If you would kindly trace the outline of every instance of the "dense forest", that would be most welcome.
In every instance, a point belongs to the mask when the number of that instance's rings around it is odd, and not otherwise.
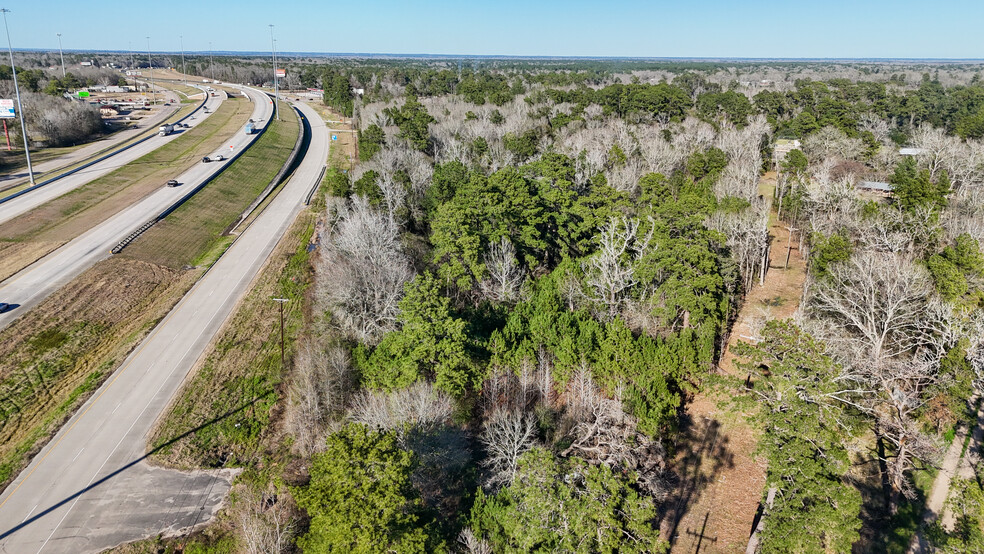
[[[665,552],[677,539],[690,404],[707,398],[754,430],[760,464],[762,515],[755,535],[759,552],[905,551],[920,524],[927,487],[957,429],[975,422],[984,371],[984,93],[977,66],[789,63],[761,64],[490,60],[285,60],[293,87],[321,89],[324,103],[357,123],[359,163],[353,171],[330,167],[324,183],[328,193],[314,257],[310,318],[273,404],[243,417],[244,428],[266,437],[260,450],[234,456],[246,468],[224,529],[199,538],[219,550],[332,552]],[[956,524],[934,523],[918,532],[945,552],[984,550],[983,466],[955,481],[948,507]],[[806,280],[789,301],[798,305],[790,318],[758,318],[747,335],[735,336],[733,326],[769,273],[783,271],[794,247],[806,259]],[[245,82],[265,61],[232,58],[215,62],[216,76]],[[212,433],[204,466],[221,467],[236,440]],[[262,494],[276,505],[241,501]],[[723,369],[725,355],[737,356],[733,370]],[[872,193],[869,180],[887,185]]]

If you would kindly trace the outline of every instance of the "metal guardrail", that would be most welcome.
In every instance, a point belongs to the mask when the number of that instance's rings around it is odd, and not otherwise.
[[[305,206],[311,205],[310,204],[313,196],[318,189],[326,173],[327,165],[323,165],[319,177],[315,180],[314,184],[311,189],[307,194],[305,198]]]
[[[111,249],[111,254],[118,254],[143,233],[149,229],[158,222],[162,220],[191,198],[228,168],[251,147],[255,144],[258,139],[266,132],[271,122],[268,117],[266,125],[260,128],[258,132],[252,135],[252,139],[242,148],[228,159],[228,161],[211,174],[205,178],[202,182],[172,204],[159,214],[142,225],[136,230],[122,240],[116,246]]]
[[[95,164],[105,160],[153,138],[159,135],[155,133],[116,150],[64,173],[2,198],[0,198],[0,204],[7,202],[42,187],[74,174]],[[194,110],[174,123],[180,123],[192,116],[202,108],[208,100],[209,96],[206,90],[205,97],[201,104]]]

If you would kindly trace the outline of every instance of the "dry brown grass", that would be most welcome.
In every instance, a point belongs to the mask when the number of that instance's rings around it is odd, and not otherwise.
[[[67,241],[32,241],[20,242],[0,240],[0,283],[14,274],[63,245]]]

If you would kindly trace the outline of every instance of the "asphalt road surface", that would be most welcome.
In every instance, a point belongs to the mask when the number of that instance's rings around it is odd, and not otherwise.
[[[157,113],[147,118],[141,119],[130,127],[115,133],[105,138],[97,140],[85,146],[59,157],[42,162],[33,164],[33,168],[36,181],[44,180],[46,174],[54,172],[92,157],[101,152],[110,149],[146,132],[150,129],[156,127],[181,108],[180,97],[177,92],[161,89],[159,95],[164,101],[172,104],[168,106],[160,106]],[[27,182],[28,172],[24,169],[16,174],[0,175],[0,185],[5,188]],[[201,98],[197,98],[196,103],[200,102]]]
[[[148,140],[80,171],[6,202],[0,204],[0,223],[5,222],[38,206],[86,184],[153,151],[176,138],[189,129],[183,129],[166,136],[155,136]],[[224,98],[224,94],[207,99],[206,106],[211,112],[218,108]],[[184,122],[192,128],[209,116],[199,111],[195,113],[194,119],[188,118]]]
[[[308,151],[292,178],[268,206],[203,277],[0,496],[0,552],[22,554],[40,552],[97,552],[121,543],[161,533],[167,535],[207,521],[218,508],[230,486],[229,472],[186,473],[150,467],[145,461],[147,433],[245,293],[275,247],[301,209],[306,192],[314,186],[328,154],[329,138],[324,124],[314,109],[301,105],[300,109],[311,123],[313,134]]]
[[[181,186],[161,188],[91,229],[4,281],[0,285],[0,301],[15,306],[0,315],[0,329],[4,328],[21,315],[100,260],[109,257],[111,249],[127,236],[186,194],[189,189],[199,184],[224,164],[230,164],[230,159],[223,162],[199,163],[177,178]],[[252,118],[256,121],[267,122],[272,114],[272,105],[262,92],[247,89],[254,103]],[[257,138],[256,134],[246,135],[241,129],[226,143],[234,147],[225,151],[227,155],[231,152],[238,152]],[[1,213],[6,204],[0,204]],[[43,192],[46,187],[34,192]]]

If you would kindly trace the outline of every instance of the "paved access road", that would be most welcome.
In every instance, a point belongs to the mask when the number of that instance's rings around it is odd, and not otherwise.
[[[312,126],[313,135],[308,151],[292,178],[268,206],[203,277],[5,491],[0,497],[0,552],[23,554],[42,552],[97,552],[120,543],[162,533],[168,534],[208,520],[218,508],[230,486],[229,473],[211,472],[185,473],[150,467],[144,460],[147,436],[152,426],[226,320],[300,210],[307,191],[315,185],[327,156],[329,142],[326,127],[314,110],[304,105],[299,107]]]
[[[0,223],[5,222],[38,206],[86,184],[153,151],[176,138],[189,129],[177,129],[172,134],[164,136],[154,136],[144,142],[66,177],[0,204]],[[225,96],[209,97],[206,103],[208,110],[212,112],[219,107]],[[182,122],[194,127],[210,115],[195,111],[194,119],[189,118]]]
[[[156,127],[181,108],[179,93],[161,88],[158,93],[163,102],[171,103],[171,106],[161,106],[155,115],[140,120],[130,127],[98,140],[62,156],[39,163],[33,164],[36,182],[44,180],[46,175],[90,158],[103,151],[108,150],[146,132],[150,129]],[[26,168],[16,174],[0,175],[0,186],[7,188],[27,182],[28,173]],[[200,94],[196,102],[201,100]]]
[[[189,189],[198,185],[230,160],[224,162],[198,163],[176,179],[181,186],[161,188],[94,227],[33,264],[0,283],[0,301],[15,306],[0,315],[0,329],[5,328],[11,322],[97,262],[110,256],[110,250],[125,237],[185,195]],[[252,119],[266,123],[272,114],[272,105],[266,96],[260,92],[248,89],[254,104]],[[224,150],[227,157],[232,152],[239,152],[257,138],[257,134],[247,135],[240,129],[226,144],[234,148]],[[46,187],[22,198],[29,198],[36,193],[43,193]],[[6,205],[0,203],[0,214]]]

